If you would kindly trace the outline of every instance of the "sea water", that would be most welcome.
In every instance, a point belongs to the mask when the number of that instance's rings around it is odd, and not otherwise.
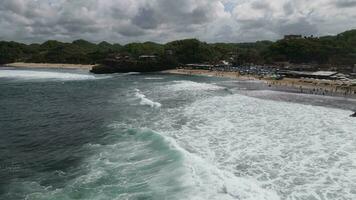
[[[17,200],[79,199],[88,200],[127,199],[131,200],[142,199],[222,200],[226,199],[253,200],[349,200],[356,199],[356,121],[349,117],[356,104],[354,100],[296,94],[267,90],[260,82],[238,81],[208,77],[198,77],[161,74],[141,74],[93,75],[79,70],[47,70],[31,69],[21,70],[8,69],[0,71],[0,199]]]

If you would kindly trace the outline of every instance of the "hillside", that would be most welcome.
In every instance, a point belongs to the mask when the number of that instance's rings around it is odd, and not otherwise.
[[[39,44],[30,44],[30,45],[14,42],[8,42],[4,41],[0,42],[0,64],[15,62],[57,63],[88,64],[95,64],[100,63],[110,55],[121,54],[129,55],[133,58],[137,58],[141,55],[148,54],[153,54],[162,57],[167,49],[173,52],[173,58],[179,63],[196,63],[213,62],[234,57],[237,64],[253,63],[260,64],[279,62],[306,63],[337,65],[352,65],[356,63],[356,30],[350,30],[334,36],[324,36],[319,38],[311,37],[301,39],[281,40],[275,42],[267,41],[260,41],[253,43],[218,43],[210,44],[194,39],[189,39],[173,41],[166,44],[160,44],[151,42],[139,43],[131,43],[123,46],[119,44],[111,44],[104,41],[98,44],[93,43],[83,40],[77,40],[70,43],[66,43],[52,40]]]

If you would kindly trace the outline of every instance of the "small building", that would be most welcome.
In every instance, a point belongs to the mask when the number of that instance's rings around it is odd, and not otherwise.
[[[330,77],[334,78],[332,79],[341,80],[348,80],[350,76],[342,73],[338,73]]]
[[[278,74],[285,76],[283,77],[292,78],[308,78],[323,79],[327,79],[331,80],[333,79],[337,79],[337,76],[334,76],[338,73],[337,72],[331,71],[318,71],[314,72],[304,71],[295,71],[285,70],[283,71],[279,71]]]
[[[312,76],[319,77],[325,77],[325,78],[333,76],[337,74],[339,74],[335,71],[316,71],[318,72],[314,72],[313,71]]]
[[[288,40],[301,39],[303,38],[302,35],[285,35],[284,38],[284,40]]]
[[[172,56],[174,53],[175,52],[171,49],[165,49],[165,55],[167,55]]]
[[[185,68],[192,69],[199,69],[206,70],[210,70],[215,66],[208,64],[187,64],[186,63]]]
[[[141,55],[140,57],[139,55],[139,60],[144,61],[157,61],[157,56],[155,55]]]
[[[128,56],[130,55],[120,54],[111,54],[104,60],[117,61],[125,61],[132,60],[132,57]]]
[[[215,64],[215,66],[220,67],[227,67],[232,65],[228,62],[229,61],[224,60],[221,60]]]
[[[284,69],[296,71],[310,71],[312,72],[318,70],[318,68],[317,67],[312,65],[307,65],[299,64],[297,65],[291,64],[286,66],[285,65]]]

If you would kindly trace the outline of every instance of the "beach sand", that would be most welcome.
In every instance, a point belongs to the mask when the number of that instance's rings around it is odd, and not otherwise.
[[[31,68],[50,68],[69,69],[83,69],[88,70],[92,69],[93,66],[95,66],[95,65],[91,65],[73,64],[62,64],[44,63],[27,63],[17,62],[15,63],[5,64],[4,66],[8,67],[12,67]]]
[[[336,96],[344,96],[354,98],[356,98],[356,82],[348,82],[337,80],[330,80],[308,79],[285,78],[281,80],[275,80],[271,78],[263,78],[252,76],[244,75],[240,75],[239,72],[228,72],[218,71],[200,70],[178,69],[173,70],[169,70],[163,71],[166,73],[188,75],[193,75],[210,76],[228,78],[243,80],[259,80],[263,82],[272,89],[281,90],[285,91],[291,89],[296,92],[319,95]]]

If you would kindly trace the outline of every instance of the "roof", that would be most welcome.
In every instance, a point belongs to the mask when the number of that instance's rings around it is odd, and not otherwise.
[[[224,60],[220,62],[225,65],[229,65],[229,62],[228,62]]]
[[[317,76],[332,76],[337,74],[337,72],[333,71],[316,71],[318,72],[314,72],[310,75]]]
[[[186,66],[195,67],[213,67],[213,65],[207,64],[186,64]]]
[[[143,55],[139,56],[139,58],[155,58],[158,56],[152,55]]]
[[[302,75],[311,76],[320,76],[327,77],[332,76],[337,74],[337,72],[331,71],[318,71],[314,72],[302,71],[282,71],[282,73],[291,74],[299,75],[304,76]]]

